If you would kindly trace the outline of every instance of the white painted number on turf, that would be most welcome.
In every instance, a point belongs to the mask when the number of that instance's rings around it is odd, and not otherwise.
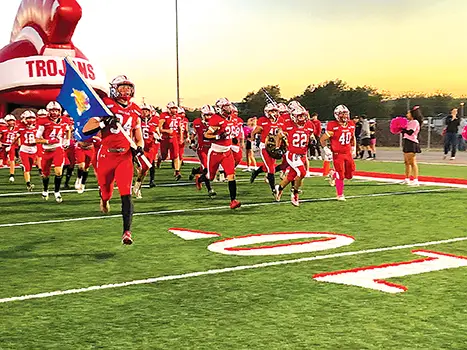
[[[424,273],[428,272],[460,267],[467,266],[467,257],[463,256],[457,256],[443,253],[425,250],[415,250],[411,252],[417,255],[426,256],[426,258],[405,262],[386,264],[333,272],[317,274],[312,277],[318,281],[350,285],[363,287],[389,293],[400,293],[406,291],[407,287],[385,281],[384,279]]]

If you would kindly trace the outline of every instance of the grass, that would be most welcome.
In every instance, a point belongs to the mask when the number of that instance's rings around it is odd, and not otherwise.
[[[1,298],[129,281],[140,279],[343,252],[440,240],[465,236],[465,214],[466,190],[418,193],[421,188],[371,182],[349,182],[346,186],[346,196],[362,195],[343,203],[332,200],[308,202],[297,208],[291,206],[286,193],[281,204],[273,204],[269,187],[258,178],[254,185],[250,185],[245,174],[239,173],[239,198],[245,206],[235,211],[226,208],[229,198],[226,184],[214,184],[219,197],[212,200],[192,186],[162,187],[172,184],[171,170],[165,165],[157,173],[157,188],[143,190],[143,199],[135,202],[136,214],[153,213],[134,217],[133,230],[136,243],[129,247],[120,246],[121,217],[108,217],[98,213],[98,191],[88,191],[83,194],[63,193],[63,204],[41,201],[40,194],[0,197],[2,212],[0,224],[59,219],[95,217],[99,219],[0,228],[0,263],[2,267]],[[390,279],[409,288],[407,292],[395,295],[361,288],[314,281],[311,277],[316,273],[418,259],[408,248],[398,250],[319,260],[111,289],[0,304],[0,349],[13,349],[329,349],[465,349],[466,320],[465,313],[466,267]],[[244,257],[212,253],[206,248],[218,238],[185,241],[167,231],[171,226],[219,232],[223,238],[259,233],[286,231],[326,231],[352,235],[357,240],[351,245],[327,251],[280,256]],[[333,198],[334,190],[320,177],[305,180],[303,199]],[[467,241],[426,247],[431,250],[467,256]],[[24,192],[24,185],[18,176],[14,185],[7,184],[7,171],[0,171],[0,193]],[[398,171],[397,164],[361,162],[356,166],[385,167],[385,172]],[[379,197],[364,196],[376,193],[392,193],[406,190],[409,194]],[[111,214],[119,214],[119,199],[116,191]],[[436,173],[438,167],[426,166],[425,171]],[[91,176],[88,188],[95,188],[95,180]],[[246,206],[255,203],[267,204],[260,206]],[[181,209],[185,212],[169,212]]]

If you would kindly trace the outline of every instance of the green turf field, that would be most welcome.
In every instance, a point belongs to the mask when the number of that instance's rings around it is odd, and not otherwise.
[[[156,173],[158,188],[143,188],[143,199],[136,201],[133,231],[135,243],[131,246],[121,246],[121,220],[118,194],[111,200],[111,216],[100,213],[94,177],[90,177],[89,190],[83,194],[63,192],[63,203],[56,204],[52,195],[47,203],[40,199],[40,181],[35,173],[36,193],[27,194],[19,172],[14,185],[8,184],[8,170],[0,170],[0,258],[2,281],[0,288],[0,349],[467,349],[466,289],[467,266],[389,279],[387,281],[409,287],[405,293],[391,294],[365,288],[315,281],[313,274],[420,259],[412,250],[425,249],[467,257],[467,233],[465,226],[467,190],[430,187],[413,188],[395,184],[353,181],[346,184],[347,202],[336,202],[334,190],[320,177],[306,179],[300,208],[293,207],[286,192],[280,204],[274,203],[267,184],[259,177],[253,186],[248,183],[248,174],[239,172],[238,197],[244,205],[236,211],[228,209],[229,198],[226,183],[213,183],[219,195],[212,200],[184,180],[175,186],[167,163]],[[316,231],[334,232],[354,236],[355,242],[347,246],[318,252],[256,257],[225,255],[209,251],[206,246],[220,239],[214,238],[186,241],[167,231],[173,227],[219,232],[222,238],[272,232]],[[128,282],[172,275],[154,282],[94,290],[27,300],[5,301],[5,298]],[[463,167],[442,166],[442,170],[462,178]],[[418,243],[450,240],[455,238],[466,239],[454,242],[414,246]],[[390,164],[374,162],[370,166],[385,166],[386,173],[396,169]],[[423,171],[436,173],[438,167],[425,165]],[[389,247],[397,248],[372,252],[365,250]],[[322,257],[314,260],[296,261],[296,259]],[[271,263],[288,260],[282,266]],[[338,254],[355,251],[355,255]],[[192,167],[185,166],[184,175]]]

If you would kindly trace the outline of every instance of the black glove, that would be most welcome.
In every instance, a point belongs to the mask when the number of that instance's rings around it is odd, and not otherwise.
[[[113,115],[106,117],[103,121],[103,122],[105,125],[106,126],[116,127],[117,122],[119,122],[119,119],[114,115]]]
[[[217,140],[222,139],[226,139],[227,137],[227,133],[225,132],[221,132],[223,133],[218,133],[220,134],[216,135],[216,138]]]
[[[144,155],[144,151],[142,147],[138,145],[136,149],[131,148],[131,150],[134,158],[135,157],[139,157],[143,155]]]

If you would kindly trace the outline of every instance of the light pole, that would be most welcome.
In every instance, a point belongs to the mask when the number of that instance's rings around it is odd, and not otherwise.
[[[176,35],[176,88],[177,106],[180,106],[179,81],[179,50],[178,45],[179,47],[178,40],[178,0],[175,0],[175,15]]]

